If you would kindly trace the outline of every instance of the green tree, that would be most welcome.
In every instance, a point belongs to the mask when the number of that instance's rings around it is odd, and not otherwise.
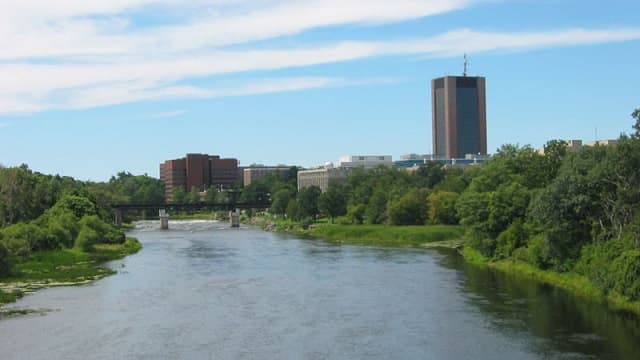
[[[283,215],[286,213],[289,202],[295,196],[294,192],[287,188],[282,188],[284,189],[279,190],[274,194],[273,199],[270,210],[271,213],[278,215]]]
[[[205,202],[215,203],[218,199],[218,194],[217,189],[213,186],[212,186],[208,188],[205,194],[204,199]]]
[[[188,195],[186,191],[181,187],[177,187],[173,189],[173,203],[179,203],[177,204],[183,203],[187,203],[188,201]]]
[[[634,120],[635,120],[635,124],[633,126],[634,131],[635,129],[635,133],[632,135],[636,138],[640,138],[640,108],[638,108],[634,110],[631,115]]]
[[[55,207],[57,207],[71,211],[77,218],[81,218],[86,215],[97,215],[97,209],[95,204],[85,197],[74,195],[65,195],[56,203]]]
[[[318,201],[318,207],[321,212],[329,217],[332,223],[335,217],[341,216],[347,214],[347,196],[346,187],[337,183],[331,183],[328,188],[327,191],[321,194]]]
[[[367,205],[364,215],[364,221],[368,224],[381,224],[385,222],[387,218],[387,205],[388,199],[387,192],[382,188],[377,188],[373,193]]]
[[[420,187],[433,188],[445,178],[446,174],[442,164],[439,162],[434,161],[430,161],[424,165],[419,167],[414,174],[417,180],[416,186]]]
[[[9,258],[9,254],[7,250],[1,242],[0,244],[0,278],[5,276],[9,274],[11,269],[11,264]]]
[[[428,215],[429,221],[433,224],[448,224],[452,225],[458,223],[455,205],[459,196],[456,192],[438,191],[434,191],[428,195],[427,200]]]
[[[299,217],[302,218],[315,218],[319,213],[318,203],[321,193],[320,187],[315,186],[311,186],[301,190],[298,195]]]
[[[193,204],[197,203],[201,201],[199,191],[197,187],[193,186],[188,194],[187,198],[187,202]]]
[[[393,200],[390,203],[387,209],[389,221],[392,225],[424,225],[427,215],[427,210],[426,191],[424,190],[413,189],[399,199]]]
[[[347,216],[351,221],[352,224],[363,224],[364,220],[364,216],[366,211],[366,205],[362,204],[357,204],[355,205],[349,205],[348,208],[347,212]]]
[[[300,208],[297,200],[292,198],[288,202],[286,210],[286,214],[287,218],[293,221],[297,221],[300,220]]]

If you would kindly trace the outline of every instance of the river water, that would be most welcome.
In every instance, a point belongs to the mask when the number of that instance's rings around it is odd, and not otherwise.
[[[172,222],[170,231],[156,230],[158,223],[144,222],[132,234],[145,245],[140,253],[109,264],[119,273],[86,286],[45,289],[24,298],[10,307],[51,310],[43,315],[28,315],[0,320],[0,359],[585,359],[640,359],[640,323],[637,317],[612,312],[600,305],[582,300],[559,290],[467,264],[456,254],[444,251],[412,249],[395,249],[334,245],[318,240],[307,240],[264,232],[254,228],[229,229],[224,223],[198,221]]]

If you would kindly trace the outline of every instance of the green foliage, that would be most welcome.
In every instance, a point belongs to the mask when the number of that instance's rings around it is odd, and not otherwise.
[[[455,206],[459,196],[458,193],[438,190],[429,194],[427,198],[428,217],[430,224],[443,224],[454,225],[458,223],[458,219]]]
[[[505,258],[511,256],[515,250],[525,245],[528,238],[527,233],[524,227],[522,219],[516,219],[509,225],[507,229],[500,233],[496,240],[496,248],[494,256],[497,258]]]
[[[349,218],[351,223],[354,224],[363,224],[364,220],[365,213],[367,208],[364,204],[358,204],[354,205],[349,205],[347,211],[347,218]]]
[[[311,186],[301,190],[298,195],[298,218],[315,218],[319,214],[319,210],[318,205],[321,192],[320,188],[316,186]]]
[[[193,186],[187,196],[187,202],[193,204],[195,204],[201,201],[199,191],[195,186]]]
[[[286,212],[286,214],[287,218],[291,220],[296,221],[300,220],[300,208],[296,199],[290,199],[287,205]]]
[[[9,253],[2,243],[0,243],[0,278],[5,276],[9,274],[11,269],[11,264],[9,258]]]
[[[287,207],[290,201],[295,197],[295,193],[291,189],[283,188],[276,192],[273,196],[270,212],[277,215],[284,215],[287,211]]]
[[[386,222],[387,216],[387,207],[388,197],[387,192],[382,189],[377,189],[372,195],[366,207],[364,215],[364,220],[366,224],[381,224]]]
[[[389,221],[392,225],[424,225],[427,215],[426,191],[414,189],[407,193],[407,194],[396,200],[391,201],[387,210]]]
[[[633,135],[636,138],[640,138],[640,108],[638,108],[634,110],[631,115],[635,122],[633,126],[633,128],[635,131]]]
[[[442,164],[438,162],[428,162],[428,163],[418,168],[415,173],[416,180],[415,183],[418,187],[429,188],[429,189],[433,188],[438,184],[444,179],[446,174]]]
[[[547,269],[553,265],[554,261],[552,254],[552,249],[548,237],[543,234],[538,234],[530,239],[527,251],[528,255],[528,262],[541,269]]]
[[[86,215],[96,215],[97,213],[95,204],[85,197],[74,195],[64,195],[56,204],[54,208],[60,209],[67,210],[71,211],[77,218],[81,218]]]
[[[172,190],[172,202],[174,203],[183,204],[188,202],[188,193],[181,187],[177,187]]]
[[[414,246],[421,246],[428,243],[456,240],[460,239],[464,232],[463,227],[438,225],[432,226],[401,226],[379,225],[350,225],[318,224],[311,229],[308,233],[310,235],[320,237],[324,239],[345,243],[369,245],[401,247]]]
[[[327,191],[321,194],[318,200],[318,207],[319,211],[328,216],[329,216],[332,221],[334,217],[345,215],[347,212],[347,194],[344,187],[340,184],[336,183],[331,183],[328,188]]]
[[[206,202],[215,203],[218,199],[218,192],[216,188],[212,186],[207,189],[204,197],[204,201]]]
[[[28,254],[33,250],[41,249],[42,241],[44,234],[41,228],[33,224],[23,223],[19,223],[10,226],[2,230],[3,236],[1,240],[0,240],[4,246],[12,256],[23,256]]]
[[[97,216],[85,215],[80,221],[80,231],[75,241],[74,247],[83,251],[91,252],[96,244],[104,243],[105,244],[121,244],[126,240],[123,232],[102,221]]]
[[[622,295],[627,297],[631,300],[635,301],[640,300],[640,250],[630,250],[623,253],[612,262],[610,269],[611,277],[616,280],[613,283],[613,290]]]

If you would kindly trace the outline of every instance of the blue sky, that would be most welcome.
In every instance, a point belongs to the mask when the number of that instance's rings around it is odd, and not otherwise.
[[[243,166],[253,163],[313,166],[347,155],[431,153],[431,118],[430,79],[449,74],[461,74],[463,53],[470,57],[470,74],[487,77],[488,148],[492,152],[505,142],[539,147],[550,139],[587,139],[615,138],[632,127],[631,111],[640,106],[638,58],[640,54],[640,2],[632,0],[591,1],[561,0],[227,0],[48,0],[0,1],[0,147],[0,164],[8,167],[25,163],[39,172],[68,175],[87,180],[104,180],[121,170],[158,176],[159,163],[194,151],[238,158]]]

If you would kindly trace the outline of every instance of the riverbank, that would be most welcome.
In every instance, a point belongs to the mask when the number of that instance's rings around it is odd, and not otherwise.
[[[138,252],[142,246],[136,239],[127,237],[123,244],[96,244],[93,251],[89,253],[74,249],[66,249],[35,252],[24,258],[17,260],[9,277],[0,280],[0,317],[8,313],[1,310],[2,304],[13,302],[25,295],[43,288],[58,286],[67,286],[85,284],[116,273],[115,271],[101,266],[105,262],[122,258]]]
[[[586,277],[573,272],[563,273],[539,269],[525,262],[513,259],[494,261],[489,260],[470,247],[464,245],[464,228],[460,226],[400,226],[378,225],[345,225],[322,223],[312,224],[305,229],[302,224],[283,219],[261,218],[253,218],[248,223],[261,227],[265,230],[296,235],[305,237],[320,238],[330,242],[357,245],[401,247],[442,248],[457,249],[467,262],[480,266],[490,267],[499,271],[532,280],[566,290],[583,298],[604,303],[610,308],[617,311],[626,311],[640,316],[640,302],[629,301],[625,297],[615,293],[605,294],[599,289]]]
[[[472,263],[478,266],[484,266],[492,268],[508,274],[512,274],[556,287],[565,290],[583,298],[603,303],[613,310],[629,312],[640,316],[640,301],[630,301],[623,296],[614,292],[606,294],[598,288],[586,277],[574,272],[561,273],[539,269],[523,261],[512,259],[508,259],[495,261],[491,261],[469,246],[465,246],[461,253],[467,262]]]
[[[393,247],[438,247],[457,248],[463,245],[464,228],[460,226],[439,225],[407,226],[377,225],[349,225],[322,223],[315,223],[305,228],[299,223],[281,219],[257,218],[250,219],[249,224],[262,227],[264,230],[291,234],[302,237],[321,238],[330,242],[357,245]]]

